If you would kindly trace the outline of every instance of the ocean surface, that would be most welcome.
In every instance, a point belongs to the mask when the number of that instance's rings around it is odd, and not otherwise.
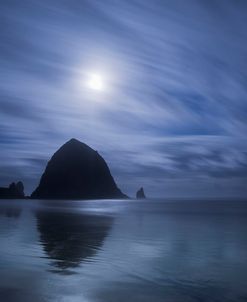
[[[21,200],[0,200],[0,302],[49,302],[92,302],[96,301],[115,302],[130,302],[134,301],[149,302],[173,302],[218,301],[227,302],[232,301],[247,302],[247,202],[235,201],[165,201],[159,200],[131,201],[106,200],[96,201],[55,201]]]

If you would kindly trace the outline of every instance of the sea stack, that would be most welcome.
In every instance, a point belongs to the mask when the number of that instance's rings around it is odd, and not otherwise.
[[[36,199],[115,199],[129,198],[119,190],[104,159],[100,156],[98,152],[94,150],[87,145],[75,139],[71,139],[62,146],[52,157],[48,163],[46,168],[41,178],[39,185],[31,195],[31,198]]]
[[[13,182],[8,186],[10,187],[1,187],[0,190],[0,198],[9,199],[21,199],[25,197],[24,190],[24,186],[22,182],[21,181],[17,182],[18,183]]]
[[[142,187],[137,191],[136,196],[136,198],[139,199],[145,199],[146,198],[143,187]]]

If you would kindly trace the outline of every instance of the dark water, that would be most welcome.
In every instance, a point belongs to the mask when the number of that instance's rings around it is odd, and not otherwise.
[[[149,301],[187,302],[202,301],[247,301],[247,203],[236,201],[177,201],[171,202],[149,201],[45,201],[1,200],[0,205],[0,301],[26,301],[81,302],[100,301],[113,302]]]

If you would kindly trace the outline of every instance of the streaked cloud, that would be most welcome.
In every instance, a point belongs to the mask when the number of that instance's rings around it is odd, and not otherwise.
[[[246,17],[247,5],[245,1],[176,1],[93,1],[63,0],[57,1],[11,0],[1,2],[0,14],[1,18],[0,75],[0,146],[1,150],[0,181],[2,186],[19,177],[25,181],[28,192],[33,190],[48,159],[59,146],[72,137],[76,137],[95,148],[105,157],[120,187],[132,196],[138,187],[144,186],[149,196],[246,196],[247,148],[246,138],[247,90],[246,52],[247,48]],[[97,69],[106,75],[108,88],[105,92],[95,94],[84,87],[85,73]]]

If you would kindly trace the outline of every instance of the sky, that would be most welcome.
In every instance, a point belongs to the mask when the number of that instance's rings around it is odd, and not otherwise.
[[[151,0],[116,1],[110,0],[41,0],[0,0],[0,178],[0,186],[7,186],[11,181],[23,180],[27,195],[35,189],[50,157],[62,144],[73,137],[87,144],[100,153],[107,162],[118,185],[122,191],[131,196],[143,185],[147,196],[170,198],[245,198],[247,194],[247,43],[247,1],[243,0]],[[102,89],[95,90],[87,84],[93,74],[101,76]]]

